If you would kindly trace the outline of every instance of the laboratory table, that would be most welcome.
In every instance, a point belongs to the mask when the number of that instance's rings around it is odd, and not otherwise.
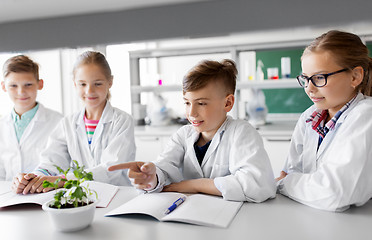
[[[172,222],[160,222],[150,217],[144,216],[135,216],[103,217],[106,213],[122,204],[137,195],[137,191],[130,187],[121,187],[107,208],[97,208],[93,222],[89,227],[81,231],[68,233],[58,232],[54,229],[47,213],[42,210],[40,206],[31,204],[14,206],[0,209],[0,240],[46,239],[51,240],[78,240],[82,239],[97,240],[123,239],[140,240],[172,240],[200,240],[231,240],[236,239],[247,240],[251,239],[276,240],[289,240],[293,239],[300,240],[315,240],[372,239],[372,201],[361,207],[354,207],[342,213],[337,213],[318,210],[300,204],[280,195],[275,198],[259,204],[251,203],[244,203],[242,207],[228,228],[215,228]]]

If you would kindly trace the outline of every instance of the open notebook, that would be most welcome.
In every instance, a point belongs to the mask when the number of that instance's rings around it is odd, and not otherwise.
[[[138,196],[108,213],[104,216],[110,216],[130,214],[142,214],[149,215],[160,221],[174,221],[207,226],[220,227],[226,228],[236,215],[243,203],[244,202],[236,202],[224,200],[220,197],[200,194],[196,194],[187,196],[183,194],[170,192],[171,193],[156,193],[142,194]],[[166,210],[180,197],[186,197],[185,201],[169,214],[166,214]]]
[[[0,208],[15,205],[27,203],[33,203],[41,205],[48,201],[52,200],[54,195],[57,190],[54,190],[46,193],[32,194],[22,195],[24,194],[17,194],[13,193],[10,189],[10,185],[3,182],[0,186]],[[99,201],[96,207],[103,207],[103,208],[107,207],[119,189],[120,187],[100,182],[88,181],[90,182],[84,182],[84,184],[89,184],[89,187],[97,192]]]

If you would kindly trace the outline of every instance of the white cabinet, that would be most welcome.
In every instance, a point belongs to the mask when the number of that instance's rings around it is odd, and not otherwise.
[[[159,155],[164,149],[172,134],[176,132],[183,125],[174,125],[172,126],[161,127],[139,126],[135,126],[136,156],[135,161],[142,161],[147,162],[156,160]]]
[[[135,138],[137,150],[136,153],[136,161],[142,161],[147,162],[156,160],[156,159],[161,152],[164,148],[164,146],[163,142],[165,141],[165,137],[153,136],[149,135],[151,136],[136,136]]]
[[[269,156],[270,161],[273,169],[274,175],[276,177],[278,177],[286,161],[287,156],[288,154],[290,143],[290,137],[286,136],[270,136],[272,137],[268,136],[267,137],[263,137],[263,140],[265,148]]]

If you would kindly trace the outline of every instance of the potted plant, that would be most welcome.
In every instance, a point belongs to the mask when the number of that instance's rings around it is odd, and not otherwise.
[[[76,179],[70,180],[60,177],[54,183],[47,181],[43,181],[43,188],[53,188],[57,189],[61,181],[65,182],[63,188],[55,193],[54,199],[43,204],[42,209],[49,213],[56,229],[60,231],[76,231],[87,227],[93,220],[95,208],[98,202],[98,197],[96,192],[89,188],[89,184],[81,184],[84,182],[93,180],[93,176],[91,172],[87,173],[84,169],[84,166],[79,166],[78,162],[74,160],[73,162],[73,166],[64,171],[64,170],[57,166],[56,167],[60,173],[66,176],[69,171],[72,170]]]

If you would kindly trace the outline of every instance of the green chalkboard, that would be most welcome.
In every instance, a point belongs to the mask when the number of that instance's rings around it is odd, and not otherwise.
[[[263,90],[264,92],[269,113],[300,113],[307,109],[308,107],[312,105],[312,101],[308,97],[303,89],[299,88],[300,89],[273,89]],[[291,57],[291,78],[294,78],[301,73],[301,64],[300,59],[304,48],[297,48],[295,49],[288,49],[257,51],[256,54],[256,61],[261,60],[264,65],[263,70],[265,75],[265,79],[267,79],[267,68],[277,67],[279,70],[279,76],[281,76],[281,57]],[[281,81],[280,80],[267,80],[270,81]]]
[[[366,45],[369,51],[369,56],[372,57],[372,43],[366,43]]]

